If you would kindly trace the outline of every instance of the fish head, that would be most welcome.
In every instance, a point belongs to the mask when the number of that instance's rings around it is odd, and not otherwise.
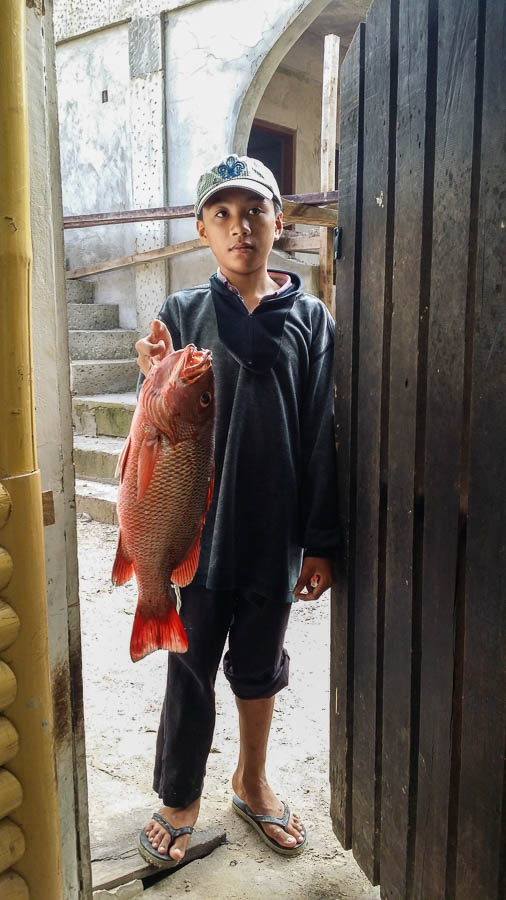
[[[189,344],[184,349],[172,352],[151,370],[143,386],[142,401],[147,415],[157,428],[168,435],[175,442],[193,437],[198,439],[202,432],[213,427],[215,415],[215,386],[211,350],[198,350],[195,345]]]

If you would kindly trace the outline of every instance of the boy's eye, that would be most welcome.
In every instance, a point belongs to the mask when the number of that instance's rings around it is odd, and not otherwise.
[[[250,213],[254,215],[257,215],[263,211],[258,207],[253,207],[255,208],[250,209]]]
[[[225,210],[218,210],[216,214],[216,217],[224,218],[226,215],[227,214]]]

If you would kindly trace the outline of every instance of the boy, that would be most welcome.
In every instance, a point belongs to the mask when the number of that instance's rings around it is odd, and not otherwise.
[[[239,714],[240,740],[239,762],[232,778],[234,808],[275,851],[292,857],[303,850],[307,837],[301,819],[280,802],[268,785],[264,768],[275,694],[288,683],[288,656],[282,645],[293,599],[316,599],[331,586],[337,533],[335,459],[332,419],[333,322],[322,302],[302,292],[297,274],[267,271],[267,257],[282,231],[281,194],[272,172],[257,160],[233,155],[200,176],[195,210],[200,241],[211,248],[219,267],[207,285],[180,291],[167,298],[149,335],[137,343],[138,363],[144,376],[153,362],[163,357],[172,341],[176,350],[190,343],[212,350],[216,385],[216,466],[214,496],[203,530],[199,565],[193,582],[182,590],[181,616],[190,643],[186,654],[169,653],[167,686],[157,741],[154,787],[164,804],[141,834],[139,850],[154,865],[175,865],[182,860],[197,816],[215,719],[214,682],[227,634],[230,646],[224,658],[224,670],[234,692]]]

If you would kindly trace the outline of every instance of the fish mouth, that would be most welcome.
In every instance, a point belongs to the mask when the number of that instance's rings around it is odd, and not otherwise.
[[[195,345],[189,344],[182,352],[171,373],[170,380],[174,384],[180,379],[186,384],[190,384],[196,381],[210,368],[212,360],[212,351],[204,349],[198,350]]]

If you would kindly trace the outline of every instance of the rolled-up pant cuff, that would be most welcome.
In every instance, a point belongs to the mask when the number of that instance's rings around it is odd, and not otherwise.
[[[262,680],[243,680],[235,677],[228,652],[223,659],[223,669],[225,675],[235,696],[245,700],[264,699],[271,698],[288,685],[289,679],[289,666],[290,658],[286,650],[283,649],[280,663],[274,673],[267,673]]]

